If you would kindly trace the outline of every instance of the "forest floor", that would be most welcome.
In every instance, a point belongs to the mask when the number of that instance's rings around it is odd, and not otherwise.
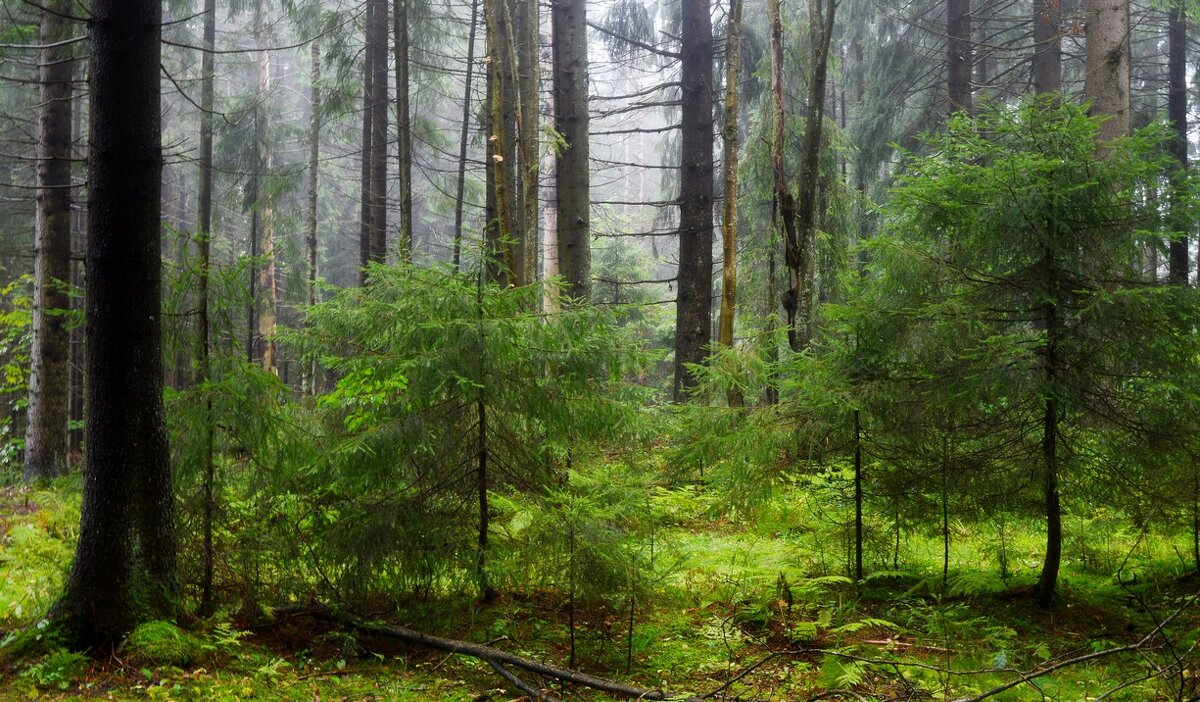
[[[952,568],[943,587],[940,532],[904,536],[903,568],[878,572],[859,585],[840,575],[806,576],[824,565],[837,572],[845,559],[844,544],[822,550],[829,534],[781,529],[778,519],[731,520],[701,517],[699,510],[659,533],[660,557],[671,561],[659,583],[637,590],[631,609],[628,593],[576,608],[573,658],[569,608],[561,593],[509,591],[486,605],[465,594],[410,601],[361,615],[444,636],[480,643],[545,662],[637,685],[718,700],[863,700],[970,699],[1024,675],[1074,661],[986,699],[1007,700],[1188,700],[1200,695],[1200,607],[1191,599],[1199,584],[1178,555],[1187,541],[1122,531],[1096,544],[1090,562],[1068,561],[1063,574],[1062,600],[1054,610],[1039,610],[1028,595],[1036,573],[1036,534],[1011,537],[1005,578],[982,555],[989,541],[970,525],[956,524]],[[482,661],[362,634],[307,616],[249,618],[232,614],[187,636],[188,645],[172,654],[121,651],[99,662],[62,650],[37,660],[0,663],[0,699],[214,700],[383,700],[510,701],[524,698]],[[8,488],[0,494],[0,630],[35,626],[29,612],[43,611],[60,585],[75,536],[78,498],[68,493]],[[607,695],[513,671],[562,700],[603,700]],[[679,503],[702,498],[694,491],[669,496]]]

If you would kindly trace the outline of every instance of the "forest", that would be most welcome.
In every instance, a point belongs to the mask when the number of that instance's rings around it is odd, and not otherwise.
[[[578,701],[1200,700],[1200,182],[1198,2],[1173,0],[0,0],[0,700]]]

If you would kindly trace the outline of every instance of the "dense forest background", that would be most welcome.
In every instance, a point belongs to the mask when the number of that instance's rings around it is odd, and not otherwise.
[[[1200,314],[1195,119],[1197,6],[1185,0],[806,0],[466,0],[6,0],[0,23],[0,560],[0,631],[6,633],[0,695],[472,699],[492,685],[536,700],[603,694],[663,700],[673,688],[711,699],[1199,699],[1200,627]],[[429,649],[462,654],[443,672]]]

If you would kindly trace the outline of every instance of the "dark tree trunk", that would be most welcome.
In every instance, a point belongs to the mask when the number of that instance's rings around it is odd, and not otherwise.
[[[374,210],[371,205],[372,191],[372,170],[371,166],[373,133],[372,120],[373,112],[371,108],[374,72],[374,52],[371,47],[375,23],[373,17],[378,4],[377,0],[368,0],[365,7],[364,28],[364,56],[362,107],[360,179],[359,284],[366,284],[366,269],[371,253],[371,218]]]
[[[718,329],[718,342],[728,348],[733,347],[737,283],[737,227],[738,169],[738,95],[740,72],[740,55],[742,0],[730,0],[727,37],[724,120],[722,132],[724,184],[722,219],[722,293]],[[740,406],[742,402],[741,394],[735,389],[730,391],[728,398],[730,406]]]
[[[52,478],[66,473],[69,387],[70,334],[64,312],[70,309],[70,297],[66,287],[71,278],[71,197],[72,75],[71,44],[59,44],[68,37],[67,19],[62,16],[69,8],[65,0],[55,0],[41,15],[40,40],[44,47],[39,54],[41,110],[38,133],[38,176],[35,271],[33,302],[33,332],[24,471],[25,482]]]
[[[713,60],[713,36],[709,0],[682,0],[681,95],[681,150],[679,254],[673,394],[675,401],[683,401],[687,390],[697,383],[686,365],[703,363],[711,335],[713,213],[714,181]]]
[[[259,50],[257,59],[258,97],[256,112],[256,147],[258,156],[256,196],[255,206],[257,214],[259,243],[263,260],[257,271],[262,298],[259,305],[257,330],[261,351],[261,365],[264,370],[278,375],[274,337],[277,315],[278,295],[274,233],[274,198],[270,187],[261,188],[261,179],[270,178],[273,168],[273,158],[270,142],[270,110],[271,78],[270,51]],[[267,0],[258,0],[256,7],[256,32],[260,46],[267,46],[269,36],[265,20],[264,5]]]
[[[462,246],[464,203],[467,149],[471,115],[472,85],[475,59],[475,48],[478,20],[479,0],[472,0],[468,40],[466,74],[463,101],[463,114],[461,124],[455,206],[455,221],[453,237],[452,264],[456,272],[460,267]]]
[[[1169,11],[1168,26],[1168,118],[1175,136],[1171,143],[1172,153],[1178,165],[1178,170],[1173,180],[1179,181],[1188,168],[1188,100],[1186,76],[1187,66],[1186,46],[1187,42],[1187,21],[1184,15],[1182,0],[1173,3]],[[1173,226],[1181,235],[1171,241],[1169,251],[1169,278],[1172,283],[1187,284],[1189,271],[1188,234],[1193,227],[1185,213],[1179,195],[1172,191]]]
[[[540,71],[540,14],[537,0],[524,0],[515,3],[516,72],[519,101],[517,108],[519,189],[518,220],[514,276],[517,285],[527,285],[536,282],[538,244],[540,240],[539,193]]]
[[[1036,588],[1037,603],[1044,608],[1050,608],[1055,603],[1057,578],[1061,560],[1062,536],[1061,508],[1058,482],[1059,462],[1057,447],[1059,412],[1057,401],[1059,377],[1059,341],[1062,331],[1057,300],[1060,283],[1053,252],[1048,244],[1044,257],[1043,264],[1046,285],[1042,292],[1047,301],[1041,305],[1040,321],[1045,330],[1045,344],[1042,350],[1042,369],[1045,395],[1042,440],[1043,494],[1047,531],[1047,546],[1043,565]]]
[[[90,136],[86,303],[87,452],[79,543],[64,593],[51,614],[66,628],[69,646],[102,652],[143,617],[173,618],[176,589],[172,483],[162,404],[162,382],[159,227],[162,160],[159,80],[162,4],[156,0],[96,0],[91,4]]]
[[[397,125],[397,152],[399,183],[399,221],[398,226],[399,240],[397,244],[400,256],[404,260],[411,260],[414,250],[412,184],[412,141],[409,79],[410,75],[409,52],[409,0],[394,0],[393,6],[394,18],[394,47]]]
[[[475,58],[475,48],[478,20],[479,0],[472,0],[470,26],[468,40],[466,73],[463,102],[463,112],[460,135],[455,207],[455,222],[452,259],[453,267],[457,271],[460,266],[462,243],[465,182],[468,140],[471,114],[472,86]]]
[[[309,138],[307,238],[306,244],[308,269],[307,273],[308,281],[307,299],[309,305],[314,305],[317,299],[318,255],[318,201],[319,167],[321,120],[320,110],[321,100],[320,86],[321,76],[321,62],[320,39],[315,39],[312,44],[310,61],[311,65],[311,108]],[[307,379],[306,388],[309,394],[317,395],[317,365],[314,359],[306,370]]]
[[[971,79],[972,73],[972,56],[970,0],[946,0],[948,49],[947,54],[949,112],[961,111],[970,113],[972,109]]]
[[[555,149],[555,186],[557,251],[558,269],[565,282],[564,293],[571,298],[586,299],[591,295],[590,253],[590,193],[588,71],[586,12],[586,0],[562,0],[552,4],[553,84],[555,129],[565,142],[565,148]]]
[[[215,55],[210,51],[215,47],[216,0],[205,0],[203,42],[208,50],[201,56],[201,100],[197,227],[199,276],[197,286],[197,382],[201,387],[209,382],[211,374],[211,352],[208,296],[211,255],[212,196],[213,178],[213,127]],[[203,617],[210,616],[216,608],[212,590],[215,558],[213,535],[215,511],[215,475],[213,455],[212,397],[205,397],[205,418],[200,428],[201,438],[203,568],[201,578],[201,599],[198,612]]]
[[[856,409],[853,413],[854,437],[854,488],[855,510],[855,582],[861,582],[864,576],[863,565],[863,472],[861,442],[861,422],[860,411]]]
[[[1032,76],[1034,89],[1037,95],[1061,91],[1062,55],[1060,33],[1061,15],[1060,0],[1033,0],[1034,44],[1034,54],[1032,60]]]
[[[506,286],[514,280],[516,261],[513,243],[515,199],[513,195],[512,166],[516,159],[515,134],[516,108],[514,67],[505,0],[484,0],[488,41],[489,141],[491,148],[488,158],[488,211],[489,223],[485,231],[485,266],[488,280]]]
[[[787,294],[785,308],[789,324],[788,334],[792,349],[798,351],[808,347],[812,338],[813,312],[813,295],[816,255],[816,230],[821,146],[822,142],[829,48],[835,19],[836,1],[830,0],[828,6],[821,0],[810,0],[810,39],[813,74],[809,84],[800,179],[795,209],[795,225],[791,228],[785,227],[785,256],[790,274],[790,288]]]
[[[386,262],[386,219],[388,95],[388,16],[389,10],[387,0],[369,0],[375,7],[371,15],[371,31],[366,50],[372,54],[371,67],[371,98],[369,108],[371,113],[370,174],[370,202],[369,261],[382,263]]]

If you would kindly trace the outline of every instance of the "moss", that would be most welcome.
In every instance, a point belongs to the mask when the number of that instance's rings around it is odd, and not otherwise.
[[[121,644],[119,651],[136,665],[153,667],[164,666],[172,666],[187,668],[195,663],[211,649],[210,645],[200,638],[181,629],[172,623],[163,621],[152,621],[139,625]]]

